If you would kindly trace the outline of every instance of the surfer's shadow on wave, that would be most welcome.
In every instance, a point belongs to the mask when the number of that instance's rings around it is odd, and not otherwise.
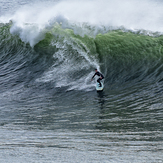
[[[106,96],[104,91],[99,91],[101,92],[97,92],[98,102],[99,106],[101,110],[105,109],[105,100],[106,102],[105,98]]]

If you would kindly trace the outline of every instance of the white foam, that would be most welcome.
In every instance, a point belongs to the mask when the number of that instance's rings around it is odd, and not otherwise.
[[[2,15],[0,18],[0,22],[6,22],[10,20],[14,21],[11,29],[11,33],[19,35],[21,39],[25,42],[29,42],[33,47],[39,40],[43,39],[44,34],[46,31],[47,27],[53,26],[55,22],[62,24],[62,28],[69,28],[73,29],[75,34],[83,35],[91,32],[88,30],[83,30],[85,25],[86,24],[95,27],[93,35],[99,30],[115,29],[123,27],[127,29],[133,30],[142,30],[140,29],[148,30],[154,32],[163,32],[163,3],[159,1],[144,0],[140,1],[136,0],[122,0],[100,0],[67,0],[65,1],[60,1],[57,3],[51,3],[47,5],[44,3],[38,2],[35,4],[30,5],[26,5],[15,12],[15,14],[6,16]]]
[[[59,39],[57,43],[54,42],[50,44],[56,47],[61,50],[58,50],[53,56],[55,61],[54,65],[46,72],[42,75],[43,76],[35,81],[40,82],[51,82],[51,81],[55,83],[54,86],[57,87],[68,87],[68,90],[90,90],[95,86],[94,82],[91,82],[91,79],[94,73],[95,72],[90,72],[90,70],[94,70],[95,67],[99,69],[99,65],[95,58],[92,56],[88,56],[89,50],[86,45],[84,49],[87,51],[83,51],[83,47],[84,45],[80,44],[74,44],[72,39],[70,38],[64,38],[63,42],[58,43]],[[73,50],[69,51],[69,49],[71,46]],[[84,73],[81,72],[84,71]],[[73,75],[76,74],[76,76]]]

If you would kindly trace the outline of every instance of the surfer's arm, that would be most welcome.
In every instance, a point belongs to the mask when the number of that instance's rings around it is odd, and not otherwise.
[[[91,81],[92,81],[96,74],[97,73],[95,73],[92,78]]]

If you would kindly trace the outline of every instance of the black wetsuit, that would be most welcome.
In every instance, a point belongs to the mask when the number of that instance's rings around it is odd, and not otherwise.
[[[101,88],[101,82],[100,82],[103,78],[104,80],[104,77],[101,73],[97,71],[92,78],[93,79],[96,75],[100,77],[97,81],[99,84]]]

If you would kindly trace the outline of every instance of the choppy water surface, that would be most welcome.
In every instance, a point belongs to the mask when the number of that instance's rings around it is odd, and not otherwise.
[[[125,5],[117,5],[118,9],[116,13],[112,10],[106,10],[105,5],[101,5],[96,1],[57,1],[53,2],[49,0],[48,3],[33,1],[33,5],[29,2],[17,1],[5,3],[1,0],[0,13],[1,13],[0,20],[0,161],[6,163],[35,162],[88,162],[125,162],[155,163],[163,161],[163,98],[162,94],[163,90],[163,41],[161,23],[161,2],[143,1],[142,6],[148,4],[148,8],[151,12],[156,11],[152,18],[148,11],[140,6],[133,8],[138,1],[130,2],[124,0]],[[96,67],[105,75],[105,88],[103,92],[97,93],[95,89],[95,80],[91,82],[91,78]],[[114,3],[110,1],[103,1],[111,8],[117,4],[121,4],[121,2]],[[126,8],[127,4],[133,12],[128,8],[120,19],[119,15],[121,10]],[[74,6],[76,8],[80,6],[75,14],[71,11]],[[131,15],[131,13],[135,14],[126,21],[126,15]],[[9,10],[13,4],[16,9]],[[93,7],[99,11],[104,11],[99,14]],[[140,19],[139,24],[133,23]],[[96,21],[92,18],[98,15]],[[145,16],[139,15],[140,11]],[[82,8],[86,11],[82,14]]]

